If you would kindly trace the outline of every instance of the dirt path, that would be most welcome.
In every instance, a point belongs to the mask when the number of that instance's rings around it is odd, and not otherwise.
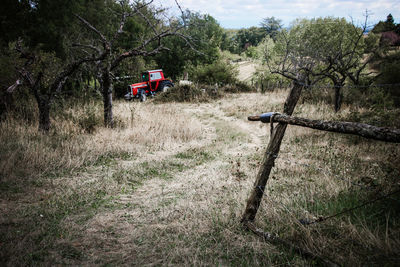
[[[208,103],[170,103],[164,104],[115,102],[115,115],[123,126],[116,129],[101,128],[94,134],[82,136],[82,145],[89,147],[100,156],[78,169],[68,172],[56,172],[37,181],[37,185],[26,194],[17,193],[0,203],[1,209],[8,215],[0,218],[2,240],[8,240],[5,247],[1,242],[0,264],[4,260],[6,266],[31,265],[130,265],[149,266],[160,265],[257,265],[261,262],[270,263],[280,252],[242,229],[240,218],[262,156],[262,151],[268,140],[269,129],[257,123],[247,122],[247,115],[274,109],[284,101],[285,93],[271,93],[268,98],[258,93],[228,95],[219,100]]]
[[[257,64],[250,61],[244,61],[238,63],[239,71],[238,79],[242,81],[246,81],[250,79],[255,72],[258,65]]]

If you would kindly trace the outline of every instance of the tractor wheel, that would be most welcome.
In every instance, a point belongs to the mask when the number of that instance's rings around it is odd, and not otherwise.
[[[159,86],[159,91],[163,92],[167,92],[168,90],[174,86],[172,82],[168,81],[163,81]]]
[[[140,96],[140,100],[141,102],[145,102],[147,98],[146,94],[143,92]]]

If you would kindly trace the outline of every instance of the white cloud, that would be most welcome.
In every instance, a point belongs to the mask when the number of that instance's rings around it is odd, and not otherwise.
[[[370,20],[372,24],[385,19],[390,12],[394,17],[396,22],[400,22],[400,0],[360,0],[356,1],[346,0],[287,0],[280,1],[260,0],[178,0],[179,4],[184,8],[209,14],[218,20],[223,27],[230,28],[237,28],[255,26],[259,25],[263,18],[273,16],[283,20],[284,24],[287,25],[296,18],[308,18],[330,16],[350,18],[351,17],[358,21],[363,21],[363,15],[367,9],[372,13]],[[175,0],[155,0],[156,3],[165,7],[172,6],[176,7]]]

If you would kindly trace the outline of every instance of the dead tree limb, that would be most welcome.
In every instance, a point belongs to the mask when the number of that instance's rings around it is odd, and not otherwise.
[[[247,118],[251,121],[261,121],[267,123],[274,122],[284,123],[325,131],[342,133],[347,134],[351,134],[361,136],[365,138],[395,143],[400,143],[400,129],[392,129],[384,127],[379,127],[367,124],[361,123],[351,122],[333,121],[313,120],[304,118],[294,117],[283,114],[279,114],[271,112],[269,113],[265,113],[259,116],[250,116]]]

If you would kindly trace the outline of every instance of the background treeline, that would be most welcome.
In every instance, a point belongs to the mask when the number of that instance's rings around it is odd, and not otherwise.
[[[282,28],[280,21],[274,18],[266,18],[259,28],[241,29],[232,37],[235,41],[236,47],[232,51],[241,52],[243,57],[247,57],[260,62],[264,67],[258,69],[258,73],[254,76],[253,81],[261,90],[273,89],[277,87],[286,87],[292,80],[293,75],[304,73],[307,77],[305,82],[309,89],[306,93],[307,97],[319,101],[331,97],[337,112],[340,108],[342,101],[351,104],[386,108],[400,105],[400,71],[399,66],[400,24],[394,23],[393,15],[389,14],[386,19],[371,27],[369,23],[369,14],[365,13],[365,22],[358,25],[343,18],[330,17],[311,19],[297,19],[287,28]],[[263,33],[265,37],[258,39],[259,33]],[[248,37],[243,38],[246,33]]]

